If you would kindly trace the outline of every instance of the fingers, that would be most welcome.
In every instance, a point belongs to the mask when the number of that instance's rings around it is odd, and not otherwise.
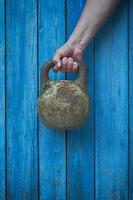
[[[61,62],[60,59],[54,67],[53,66],[53,71],[56,73],[61,70]]]
[[[61,62],[61,71],[64,72],[77,72],[78,68],[78,63],[74,61],[72,57],[66,58],[68,57],[64,57]]]
[[[68,61],[67,57],[65,57],[62,59],[61,66],[61,70],[62,72],[66,72],[67,71]]]
[[[53,68],[54,72],[62,71],[63,72],[77,72],[78,70],[78,63],[74,61],[72,57],[66,58],[68,57],[63,57],[61,61],[59,60],[55,66]]]
[[[69,72],[73,71],[73,60],[70,56],[68,59],[67,72]]]
[[[76,72],[78,71],[78,66],[77,62],[73,62],[73,71]]]

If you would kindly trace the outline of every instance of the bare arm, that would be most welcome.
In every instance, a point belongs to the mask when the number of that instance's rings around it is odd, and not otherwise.
[[[73,32],[66,43],[56,51],[55,55],[53,59],[57,61],[57,65],[54,67],[54,71],[56,72],[60,70],[63,71],[76,71],[77,69],[77,63],[73,62],[73,58],[80,59],[81,59],[84,48],[85,49],[87,45],[95,35],[95,34],[99,29],[106,21],[110,15],[111,15],[119,0],[87,0],[86,4],[79,20]]]

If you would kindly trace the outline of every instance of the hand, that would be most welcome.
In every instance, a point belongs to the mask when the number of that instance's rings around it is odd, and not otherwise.
[[[68,42],[66,43],[61,47],[57,50],[53,58],[54,62],[55,60],[57,64],[53,67],[53,71],[56,72],[60,71],[65,72],[72,72],[72,71],[76,72],[78,70],[78,66],[77,62],[76,62],[72,59],[80,60],[82,56],[82,49],[77,45],[72,45],[72,44]]]

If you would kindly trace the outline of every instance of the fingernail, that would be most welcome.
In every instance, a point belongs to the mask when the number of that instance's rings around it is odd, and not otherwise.
[[[73,65],[77,66],[77,62],[73,62]]]
[[[69,57],[69,60],[72,61],[73,61],[73,58]]]

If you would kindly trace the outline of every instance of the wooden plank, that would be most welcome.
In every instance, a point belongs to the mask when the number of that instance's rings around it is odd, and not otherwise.
[[[67,198],[70,199],[89,199],[93,200],[94,198],[94,45],[92,42],[86,50],[85,55],[85,60],[87,65],[88,89],[87,91],[90,97],[90,111],[88,119],[86,123],[82,129],[76,130],[68,132],[67,139]],[[69,0],[67,0],[67,38],[70,35],[79,18],[85,2],[84,0],[77,1],[77,2]],[[73,78],[74,78],[74,74],[67,74],[68,79]]]
[[[7,82],[7,138],[7,199],[14,199],[12,200],[24,199],[28,200],[33,199],[38,199],[38,189],[37,152],[37,113],[36,109],[37,99],[37,9],[36,0],[22,0],[18,1],[14,0],[6,0],[6,17],[7,21],[6,25],[7,45],[7,74],[6,78]]]
[[[0,20],[0,199],[3,200],[5,199],[5,13],[4,0],[1,0],[0,3],[0,11],[1,15]]]
[[[132,200],[133,198],[133,37],[133,14],[133,1],[130,0],[129,3],[129,200]]]
[[[44,200],[49,199],[56,199],[65,200],[66,196],[66,169],[65,156],[66,158],[65,151],[65,132],[57,132],[46,128],[40,121],[39,132],[39,138],[40,172],[40,199]],[[64,43],[65,37],[65,9],[64,0],[60,0],[60,4],[58,0],[51,0],[47,1],[43,0],[39,0],[39,10],[38,12],[39,16],[38,21],[39,27],[38,26],[39,45],[39,67],[41,68],[42,64],[53,56],[55,51],[60,45]],[[50,74],[51,79],[55,79],[64,78],[64,74],[59,74],[61,73],[56,74],[52,72]],[[39,72],[40,74],[40,69]]]
[[[95,97],[96,113],[95,120],[96,142],[96,200],[108,200],[113,199],[117,200],[119,199],[124,200],[128,200],[128,49],[127,10],[127,2],[123,0],[120,4],[114,15],[110,21],[106,24],[102,30],[98,35],[96,39],[95,64],[96,68],[95,79],[96,80],[95,87]]]

